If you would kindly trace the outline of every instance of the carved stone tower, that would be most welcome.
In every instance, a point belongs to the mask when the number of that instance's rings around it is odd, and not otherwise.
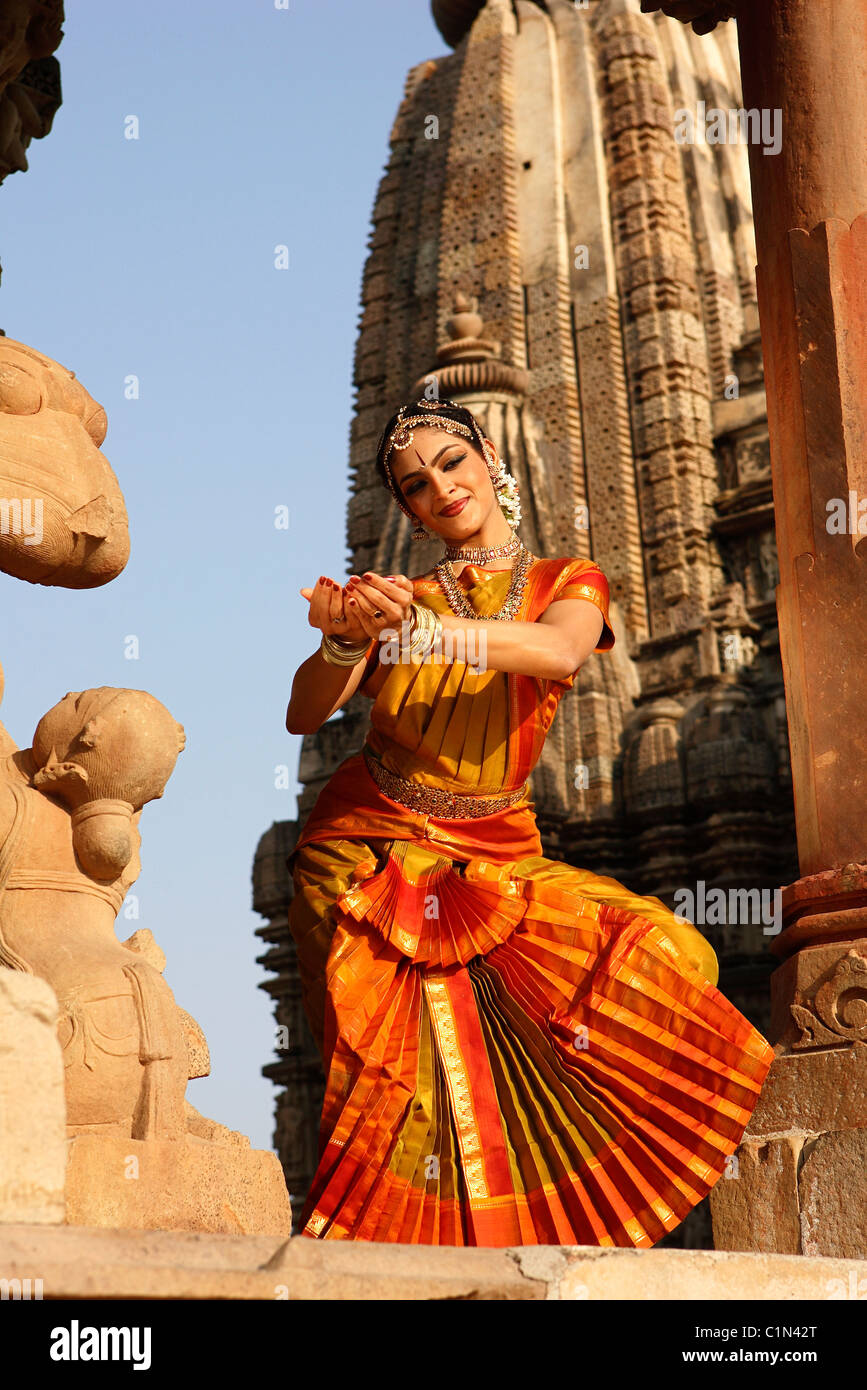
[[[538,554],[592,556],[610,580],[616,648],[587,662],[576,688],[565,696],[531,785],[546,854],[622,879],[634,889],[686,907],[721,957],[721,989],[763,1032],[768,1030],[771,918],[739,909],[797,874],[786,723],[774,593],[777,577],[766,412],[757,317],[747,152],[740,143],[679,142],[678,112],[741,106],[735,39],[727,25],[702,39],[664,15],[641,15],[639,0],[487,0],[433,0],[434,18],[454,52],[410,70],[373,211],[354,370],[356,401],[350,432],[348,544],[352,571],[423,573],[438,557],[438,549],[411,543],[408,520],[374,476],[377,436],[392,411],[430,387],[471,407],[522,490],[522,540]],[[292,1198],[300,1202],[313,1171],[322,1081],[303,1015],[286,915],[291,888],[284,861],[325,779],[365,738],[370,704],[360,696],[302,745],[298,820],[273,825],[258,845],[253,901],[268,922],[261,930],[278,1023],[288,1028],[289,1047],[264,1072],[279,1085],[277,1137]],[[705,1202],[664,1243],[711,1244]],[[701,915],[709,900],[730,904]]]

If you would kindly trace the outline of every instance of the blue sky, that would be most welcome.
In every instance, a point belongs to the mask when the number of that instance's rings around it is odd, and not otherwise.
[[[29,171],[9,176],[2,187],[0,327],[71,369],[109,415],[104,452],[119,479],[130,516],[132,555],[120,578],[102,589],[78,592],[29,585],[0,575],[0,656],[7,684],[0,716],[19,747],[29,746],[38,718],[67,692],[104,685],[149,690],[184,724],[188,741],[164,797],[143,810],[138,921],[118,921],[120,937],[147,926],[168,956],[166,977],[179,1003],[199,1020],[211,1045],[212,1075],[190,1083],[187,1096],[200,1111],[272,1147],[274,1088],[259,1071],[275,1055],[271,1000],[256,986],[266,978],[251,900],[251,866],[257,840],[272,821],[295,817],[300,739],[284,732],[285,709],[295,669],[318,645],[298,590],[322,572],[345,578],[348,438],[352,404],[351,376],[369,219],[407,69],[448,51],[433,24],[427,0],[289,0],[285,10],[268,0],[149,0],[147,7],[67,0],[66,34],[58,50],[64,100],[48,137],[29,146]],[[289,247],[289,270],[274,269],[276,245]],[[289,506],[289,529],[274,529],[275,507]],[[290,790],[276,788],[278,768],[289,765]],[[139,638],[138,660],[124,657],[129,634]],[[139,378],[139,399],[124,398],[129,375]],[[139,139],[123,136],[129,115],[138,117]]]

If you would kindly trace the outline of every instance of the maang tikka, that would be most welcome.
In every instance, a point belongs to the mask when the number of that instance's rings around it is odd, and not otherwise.
[[[398,420],[391,434],[383,459],[388,485],[401,510],[414,522],[413,540],[433,539],[405,503],[393,478],[388,459],[392,449],[403,450],[411,446],[413,439],[413,426],[435,424],[445,431],[467,437],[477,444],[485,460],[501,509],[508,524],[515,529],[521,518],[520,496],[516,479],[507,472],[503,460],[497,465],[474,417],[469,413],[475,428],[471,429],[462,423],[435,413],[440,407],[459,408],[454,401],[447,400],[421,400],[415,403],[417,409],[426,413],[415,415],[405,415],[406,407],[400,406]]]

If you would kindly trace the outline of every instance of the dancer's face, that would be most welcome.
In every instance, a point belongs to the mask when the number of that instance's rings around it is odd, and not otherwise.
[[[487,465],[478,447],[463,435],[456,435],[432,426],[414,427],[413,443],[405,450],[393,450],[389,460],[393,477],[407,505],[425,528],[448,540],[460,543],[480,530],[499,506]],[[492,442],[487,440],[495,465],[499,460]],[[450,514],[446,509],[462,500],[464,505]]]

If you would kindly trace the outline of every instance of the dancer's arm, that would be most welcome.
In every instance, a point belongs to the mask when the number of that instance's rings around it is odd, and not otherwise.
[[[554,600],[535,622],[518,621],[502,622],[468,619],[449,614],[440,614],[444,634],[462,634],[466,650],[476,653],[475,666],[556,681],[567,680],[580,668],[599,643],[604,621],[599,607],[588,599]],[[373,611],[392,594],[394,585],[374,574],[370,581],[357,583],[352,590],[361,621],[371,633]]]
[[[295,734],[314,733],[355,694],[363,676],[366,660],[366,656],[353,666],[337,666],[327,662],[318,650],[299,666],[293,680],[286,716],[286,731]]]
[[[465,642],[472,634],[482,667],[555,681],[566,680],[579,669],[598,644],[603,625],[602,612],[587,599],[570,599],[551,603],[535,622],[513,621],[508,623],[466,619],[448,614],[440,615],[444,632],[465,633]]]
[[[295,734],[314,733],[355,695],[364,676],[366,655],[353,666],[338,666],[326,661],[319,648],[296,669],[286,715],[286,731]],[[411,581],[402,578],[399,584],[390,586],[392,593],[388,601],[382,603],[382,618],[369,624],[370,631],[359,622],[356,613],[344,607],[344,589],[326,577],[322,577],[313,588],[299,590],[309,602],[308,622],[322,632],[363,642],[367,636],[372,640],[385,625],[400,623],[406,615],[412,592]]]

